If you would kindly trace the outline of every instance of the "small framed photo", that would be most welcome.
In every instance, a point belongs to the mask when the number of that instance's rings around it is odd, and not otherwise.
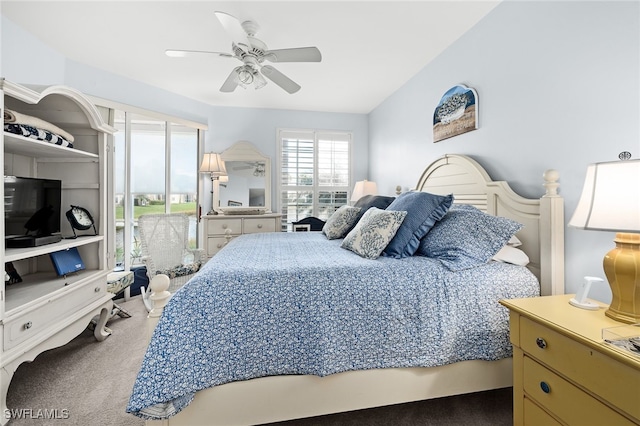
[[[293,227],[293,232],[309,232],[310,230],[310,224],[294,224]]]
[[[242,206],[242,202],[230,200],[228,200],[228,206],[237,207]]]

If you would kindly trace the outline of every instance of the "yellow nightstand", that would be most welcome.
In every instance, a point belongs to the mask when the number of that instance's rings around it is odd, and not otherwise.
[[[596,312],[572,307],[568,302],[573,295],[561,295],[500,301],[510,310],[510,340],[513,345],[514,385],[514,425],[629,425],[640,424],[640,357],[614,348],[603,342],[601,329],[626,325],[604,316],[605,304]]]

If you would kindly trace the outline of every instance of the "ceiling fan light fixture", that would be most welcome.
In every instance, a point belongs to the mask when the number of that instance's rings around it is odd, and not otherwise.
[[[255,90],[261,89],[263,87],[267,84],[267,82],[263,76],[257,71],[255,71],[254,78],[254,86]]]
[[[253,73],[248,69],[243,67],[237,70],[238,82],[242,87],[245,87],[253,83],[254,79]]]
[[[257,177],[264,177],[265,175],[265,168],[264,163],[256,163],[255,169],[254,170],[253,175]]]

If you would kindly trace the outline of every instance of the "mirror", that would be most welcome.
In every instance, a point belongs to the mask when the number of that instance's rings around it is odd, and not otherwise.
[[[221,153],[221,157],[224,161],[228,176],[218,181],[219,207],[224,210],[229,207],[258,208],[271,212],[271,163],[270,158],[263,155],[248,141],[239,141]]]

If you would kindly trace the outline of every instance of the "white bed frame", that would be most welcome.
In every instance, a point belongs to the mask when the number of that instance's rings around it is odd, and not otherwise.
[[[512,362],[511,358],[498,361],[466,361],[440,367],[381,369],[340,373],[321,378],[309,375],[274,376],[226,384],[199,391],[190,405],[177,415],[166,420],[146,422],[148,426],[244,425],[265,423],[327,414],[500,388],[512,386]],[[491,214],[508,217],[526,225],[517,235],[523,244],[521,248],[527,253],[531,261],[529,268],[541,281],[541,295],[564,294],[564,225],[563,200],[558,194],[558,173],[552,169],[544,173],[546,193],[539,199],[527,199],[518,195],[503,181],[492,181],[484,169],[474,159],[461,155],[445,155],[428,166],[418,182],[415,189],[438,194],[454,194],[456,203],[471,204]],[[168,280],[157,276],[150,285],[155,308],[149,315],[149,336],[155,327],[170,295],[166,290]]]

